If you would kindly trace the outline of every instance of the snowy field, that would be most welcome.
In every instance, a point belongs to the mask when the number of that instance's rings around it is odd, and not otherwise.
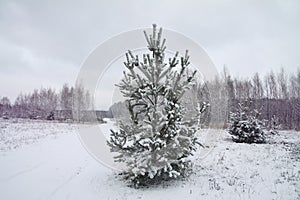
[[[283,131],[272,139],[269,144],[238,144],[231,141],[229,135],[224,131],[218,131],[221,136],[212,152],[204,159],[195,158],[194,172],[188,178],[172,181],[148,188],[135,189],[127,186],[123,181],[119,179],[114,171],[103,166],[93,159],[83,148],[77,135],[78,126],[73,124],[55,123],[39,121],[13,120],[1,120],[0,127],[0,200],[71,199],[89,200],[98,199],[108,199],[112,200],[119,199],[161,199],[165,200],[170,199],[265,199],[300,199],[300,132]]]

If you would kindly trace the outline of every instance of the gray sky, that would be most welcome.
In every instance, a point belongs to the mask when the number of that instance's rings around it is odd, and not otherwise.
[[[74,84],[82,62],[95,47],[112,36],[124,31],[151,26],[152,23],[156,23],[160,26],[183,33],[201,45],[212,59],[220,71],[224,64],[234,76],[248,77],[257,71],[263,74],[272,69],[276,71],[283,66],[290,73],[294,72],[300,65],[300,0],[253,0],[249,1],[239,0],[232,0],[206,1],[192,0],[176,1],[172,0],[144,1],[137,0],[117,1],[38,1],[24,0],[20,1],[8,0],[0,0],[0,96],[8,96],[13,100],[20,91],[28,92],[36,88],[49,86],[59,88],[65,82]]]

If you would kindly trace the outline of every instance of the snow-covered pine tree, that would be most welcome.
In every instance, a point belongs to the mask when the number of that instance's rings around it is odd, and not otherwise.
[[[229,116],[229,123],[228,132],[232,135],[232,139],[234,142],[243,143],[265,143],[266,139],[265,134],[263,130],[263,122],[260,120],[258,118],[260,114],[256,109],[252,110],[251,111],[250,105],[251,107],[251,101],[244,101],[246,102],[238,103],[238,104],[235,112],[231,112]]]
[[[115,157],[115,161],[125,163],[127,167],[123,174],[136,186],[151,184],[171,178],[175,178],[185,174],[186,170],[190,169],[191,163],[189,157],[193,155],[198,143],[195,134],[197,128],[190,123],[183,120],[184,113],[184,109],[181,103],[181,99],[184,94],[194,83],[196,71],[192,72],[186,68],[190,65],[188,51],[186,51],[183,57],[178,58],[179,54],[178,52],[165,63],[165,45],[166,39],[162,39],[162,28],[157,32],[155,23],[153,26],[153,33],[149,35],[144,31],[145,36],[150,53],[144,54],[142,61],[130,51],[126,54],[126,62],[124,62],[127,70],[123,72],[124,76],[119,85],[117,85],[125,98],[130,115],[130,122],[119,122],[119,131],[111,130],[111,136],[108,142],[112,152],[117,152],[118,156]],[[203,112],[208,104],[203,104],[198,112]]]

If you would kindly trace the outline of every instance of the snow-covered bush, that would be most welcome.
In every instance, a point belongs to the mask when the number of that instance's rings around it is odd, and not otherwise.
[[[246,104],[251,104],[251,102],[245,102],[243,103],[238,103],[238,107],[237,107],[235,112],[231,112],[229,118],[229,125],[228,130],[231,135],[234,142],[243,143],[265,143],[266,139],[265,134],[263,128],[263,122],[260,120],[258,118],[260,114],[257,110],[251,110],[249,105]]]
[[[190,89],[194,82],[196,72],[187,69],[190,63],[187,50],[183,57],[178,58],[179,54],[177,51],[174,57],[169,58],[169,62],[165,62],[165,39],[161,41],[162,33],[162,29],[157,33],[156,25],[153,25],[153,32],[150,36],[144,31],[150,53],[144,54],[142,60],[139,60],[139,55],[134,55],[130,50],[126,55],[127,61],[124,63],[127,69],[121,82],[118,86],[126,99],[127,108],[130,114],[130,120],[124,120],[119,123],[119,131],[111,130],[111,136],[108,144],[113,152],[117,152],[118,156],[115,157],[115,161],[126,163],[127,168],[123,174],[137,186],[154,183],[171,178],[175,178],[181,176],[188,170],[191,163],[189,158],[196,149],[197,140],[195,134],[197,128],[195,124],[190,121],[186,122],[183,118],[184,114],[184,109],[181,103],[181,99],[185,92]],[[204,112],[207,104],[203,105],[199,111]]]

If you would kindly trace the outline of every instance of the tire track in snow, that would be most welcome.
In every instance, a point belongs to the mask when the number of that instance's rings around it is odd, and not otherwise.
[[[10,181],[11,180],[19,176],[30,172],[36,169],[42,165],[43,164],[42,162],[29,168],[24,170],[22,170],[6,178],[0,180],[2,182]]]
[[[52,199],[55,194],[66,185],[69,183],[75,178],[81,174],[82,170],[86,168],[87,164],[82,167],[79,167],[77,171],[70,176],[68,176],[70,177],[54,189],[46,199]],[[71,194],[66,195],[68,196]]]
[[[72,175],[65,181],[54,189],[46,199],[50,199],[62,188],[70,182],[77,176],[79,175],[77,171],[76,173]]]

